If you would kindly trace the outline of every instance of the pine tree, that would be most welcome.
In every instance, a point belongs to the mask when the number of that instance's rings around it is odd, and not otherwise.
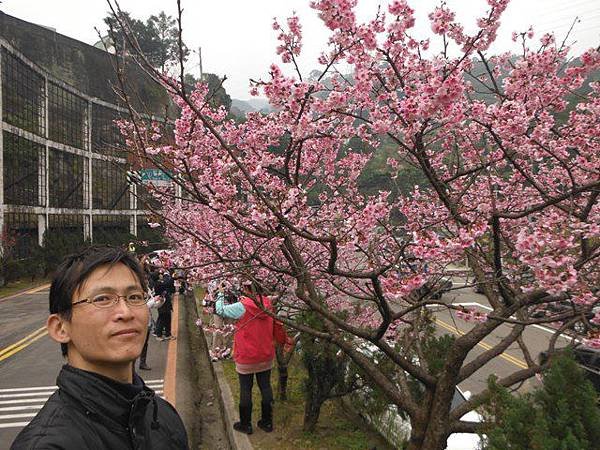
[[[518,397],[513,396],[504,388],[497,386],[494,379],[490,380],[491,395],[489,404],[485,408],[485,414],[489,419],[490,426],[485,433],[483,449],[489,450],[527,449],[542,450],[592,450],[597,448],[600,441],[600,411],[597,406],[597,393],[575,361],[570,353],[564,353],[554,358],[544,377],[543,386],[530,394]]]

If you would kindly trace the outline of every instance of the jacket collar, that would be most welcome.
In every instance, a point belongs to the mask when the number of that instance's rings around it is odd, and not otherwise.
[[[133,385],[141,386],[141,391],[131,399],[126,398],[122,393],[101,376],[68,365],[64,365],[57,379],[57,384],[60,390],[72,398],[84,408],[86,414],[92,414],[104,418],[109,418],[125,427],[129,426],[133,422],[143,418],[147,405],[154,400],[154,391],[147,387],[139,376],[134,373]]]

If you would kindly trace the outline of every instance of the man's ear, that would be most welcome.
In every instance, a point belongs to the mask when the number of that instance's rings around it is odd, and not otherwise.
[[[50,337],[57,342],[66,344],[70,342],[70,331],[69,322],[63,317],[58,314],[52,314],[48,317],[46,326]]]

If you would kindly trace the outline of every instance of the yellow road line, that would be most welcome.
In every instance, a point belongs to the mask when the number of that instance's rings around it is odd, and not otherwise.
[[[0,356],[1,356],[10,351],[14,348],[19,346],[39,333],[44,331],[45,329],[46,331],[46,326],[44,326],[28,335],[22,339],[13,344],[12,344],[1,350],[0,351]]]
[[[24,292],[24,294],[29,294],[36,293],[43,290],[48,289],[51,285],[52,284],[48,283],[37,287]]]
[[[11,350],[6,353],[2,354],[2,356],[0,356],[0,361],[4,361],[3,360],[22,350],[44,336],[48,334],[46,329],[44,332],[38,335],[21,345],[17,347],[15,347]]]
[[[506,353],[499,354],[499,356],[509,362],[510,362],[520,368],[524,369],[528,368],[527,364],[523,361]],[[435,322],[442,327],[456,334],[461,335],[466,334],[460,330],[452,325],[448,324],[441,320],[436,318]],[[490,350],[494,347],[482,341],[481,341],[476,344],[486,350]]]

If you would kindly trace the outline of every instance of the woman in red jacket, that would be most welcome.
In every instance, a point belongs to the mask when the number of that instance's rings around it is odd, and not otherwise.
[[[235,362],[240,384],[240,398],[239,409],[240,421],[233,424],[235,430],[248,434],[253,432],[251,420],[252,410],[252,396],[253,380],[255,375],[261,394],[261,410],[262,416],[256,425],[267,432],[271,432],[273,428],[272,414],[273,394],[270,381],[271,371],[275,355],[274,340],[283,345],[290,343],[281,323],[265,313],[262,309],[273,311],[271,302],[257,283],[247,281],[242,284],[242,295],[239,302],[226,306],[221,299],[215,304],[216,314],[228,318],[237,319],[234,337],[234,351],[233,358]]]

